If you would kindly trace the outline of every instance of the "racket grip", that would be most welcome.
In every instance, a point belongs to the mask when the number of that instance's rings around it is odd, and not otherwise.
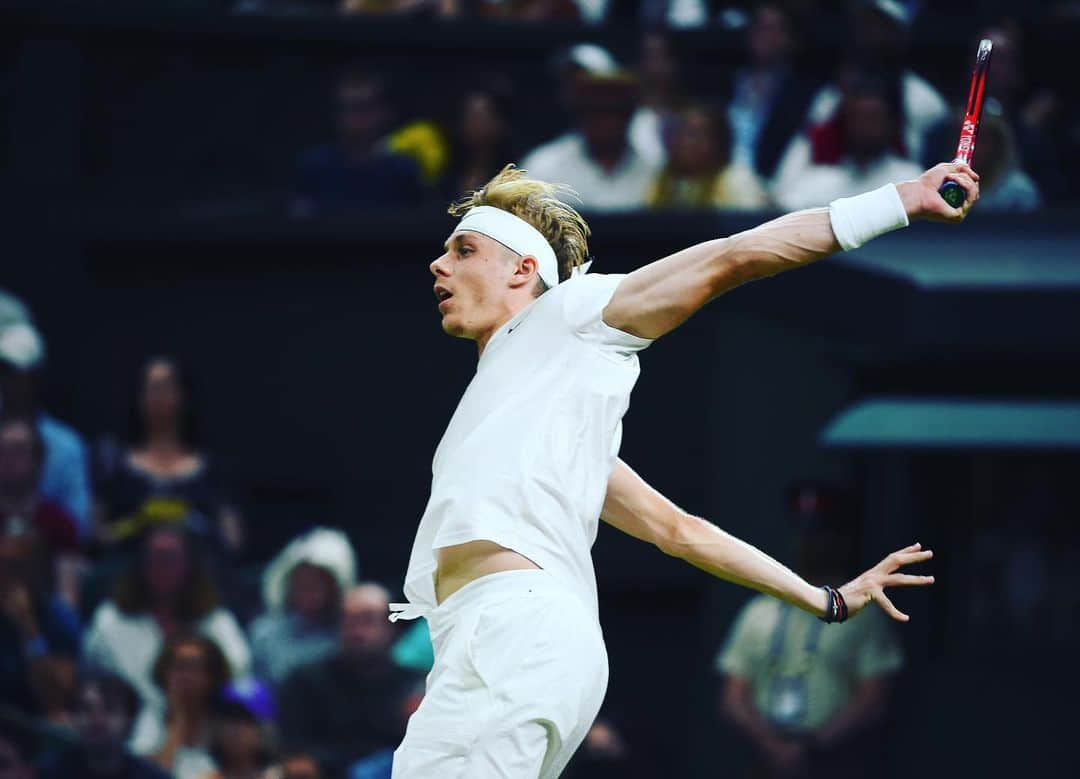
[[[939,189],[939,194],[945,201],[949,205],[954,208],[961,208],[966,199],[966,195],[962,187],[954,181],[946,181]]]

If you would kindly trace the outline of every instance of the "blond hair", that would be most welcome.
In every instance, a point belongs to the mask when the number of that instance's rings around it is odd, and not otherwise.
[[[573,268],[582,265],[588,258],[588,237],[591,231],[584,219],[573,207],[559,199],[560,195],[576,195],[570,187],[526,178],[527,171],[508,164],[484,186],[464,196],[450,205],[448,211],[452,216],[461,217],[472,208],[487,205],[504,210],[524,220],[541,233],[552,247],[556,255],[560,282],[569,278]]]

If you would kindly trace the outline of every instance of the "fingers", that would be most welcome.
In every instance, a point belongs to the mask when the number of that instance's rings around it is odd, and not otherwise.
[[[934,583],[934,577],[930,575],[893,574],[885,579],[884,586],[926,586]]]
[[[933,555],[932,550],[921,550],[923,551],[902,552],[898,552],[891,556],[894,562],[899,566],[904,566],[926,561],[932,559]]]
[[[889,616],[898,621],[905,622],[909,621],[909,617],[905,614],[897,609],[887,596],[881,591],[877,591],[872,594],[872,598]]]
[[[980,176],[966,163],[960,162],[948,163],[952,172],[965,174],[971,178],[976,182],[980,180]]]

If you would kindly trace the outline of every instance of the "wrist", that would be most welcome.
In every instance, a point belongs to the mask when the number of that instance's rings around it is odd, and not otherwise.
[[[895,185],[906,214],[911,221],[921,217],[922,213],[922,188],[918,181],[912,180],[899,183]]]
[[[913,199],[915,193],[907,190],[908,204],[903,200],[897,185],[887,184],[875,190],[851,197],[835,199],[829,205],[829,217],[833,233],[839,246],[846,251],[856,249],[877,237],[910,224],[909,206],[918,210],[918,206]]]

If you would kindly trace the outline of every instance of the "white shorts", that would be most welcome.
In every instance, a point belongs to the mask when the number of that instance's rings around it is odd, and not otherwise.
[[[546,779],[559,776],[591,727],[604,697],[608,678],[607,655],[597,619],[577,596],[562,587],[546,571],[533,569],[500,572],[479,578],[462,587],[427,615],[435,654],[435,663],[427,678],[425,696],[408,723],[405,738],[394,754],[392,779]]]

